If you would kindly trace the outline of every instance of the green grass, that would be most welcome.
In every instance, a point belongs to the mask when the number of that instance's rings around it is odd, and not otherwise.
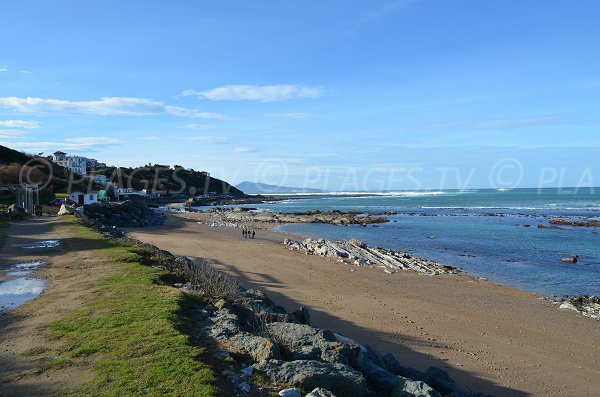
[[[164,275],[164,271],[140,264],[144,252],[138,248],[110,242],[94,232],[67,219],[67,226],[80,238],[97,247],[99,257],[108,258],[108,263],[115,268],[116,274],[100,282],[93,299],[52,324],[48,332],[49,336],[60,341],[59,348],[43,368],[50,369],[73,365],[91,366],[96,374],[95,378],[80,389],[65,395],[72,396],[212,396],[217,392],[212,385],[213,377],[211,369],[200,361],[204,349],[190,345],[188,337],[180,331],[182,321],[178,315],[181,308],[180,294],[176,289],[158,283],[159,278]]]

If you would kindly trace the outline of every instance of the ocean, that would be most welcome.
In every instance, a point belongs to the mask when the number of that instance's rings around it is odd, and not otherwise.
[[[292,224],[279,226],[279,230],[307,236],[336,240],[357,238],[370,245],[404,251],[459,268],[468,274],[544,296],[600,295],[600,227],[585,227],[563,226],[559,229],[538,228],[538,224],[547,226],[549,218],[558,217],[579,220],[600,220],[600,188],[563,189],[464,190],[397,192],[388,192],[365,196],[336,194],[330,195],[307,195],[279,202],[251,206],[263,211],[297,212],[311,210],[333,210],[371,212],[394,211],[398,214],[389,216],[390,222],[368,226],[340,226],[320,224]],[[561,258],[579,254],[578,264],[564,263]]]

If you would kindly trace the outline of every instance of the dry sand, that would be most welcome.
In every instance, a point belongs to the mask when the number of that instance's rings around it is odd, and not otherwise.
[[[563,310],[531,294],[463,276],[425,276],[410,272],[401,272],[391,275],[378,270],[341,264],[334,260],[290,251],[280,243],[285,236],[260,229],[256,240],[242,239],[241,230],[232,228],[212,228],[195,222],[202,214],[169,215],[166,226],[156,228],[130,231],[130,236],[156,245],[178,255],[208,258],[238,278],[244,286],[262,288],[277,303],[292,311],[303,305],[310,309],[313,325],[329,329],[372,346],[382,352],[393,352],[403,364],[423,370],[430,366],[444,367],[454,379],[465,388],[498,396],[600,396],[600,322]]]

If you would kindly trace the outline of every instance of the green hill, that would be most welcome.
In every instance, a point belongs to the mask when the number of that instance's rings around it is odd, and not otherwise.
[[[56,193],[64,193],[68,191],[83,190],[87,190],[94,187],[93,185],[88,188],[89,182],[83,180],[80,176],[72,174],[69,170],[50,161],[47,158],[30,155],[0,145],[0,184],[38,183],[43,189]]]
[[[207,173],[184,168],[180,166],[172,166],[155,164],[136,168],[108,167],[94,171],[94,175],[104,175],[118,186],[140,190],[158,191],[163,196],[196,195],[213,193],[217,195],[230,195],[234,197],[240,197],[245,196],[243,192],[223,180],[211,177]],[[79,175],[74,174],[67,169],[54,163],[46,158],[29,155],[0,145],[0,183],[13,184],[27,182],[38,183],[50,191],[57,193],[79,190],[87,191],[100,189],[105,186],[90,183]]]
[[[210,176],[209,174],[178,166],[171,167],[167,165],[156,164],[152,165],[149,164],[143,167],[132,168],[116,167],[107,167],[103,169],[94,171],[96,175],[104,175],[110,180],[117,183],[117,185],[125,187],[130,187],[136,190],[144,189],[174,196],[181,195],[196,195],[213,193],[219,195],[230,195],[234,197],[242,197],[246,195],[243,192],[225,181]]]

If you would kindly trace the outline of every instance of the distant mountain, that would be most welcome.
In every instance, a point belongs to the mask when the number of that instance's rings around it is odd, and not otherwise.
[[[280,194],[303,193],[324,193],[325,191],[320,189],[316,189],[295,187],[280,186],[262,183],[245,181],[236,185],[236,188],[242,191],[247,194]]]

